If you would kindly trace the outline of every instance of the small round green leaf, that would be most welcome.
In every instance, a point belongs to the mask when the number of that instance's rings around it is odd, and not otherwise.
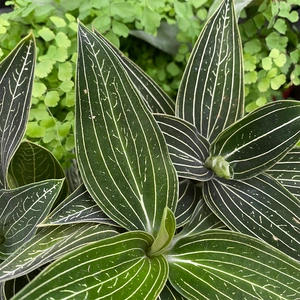
[[[59,95],[57,91],[48,91],[46,95],[44,101],[45,105],[49,107],[55,107],[57,104],[60,98]]]
[[[65,20],[63,18],[55,16],[51,16],[50,19],[54,25],[58,28],[61,28],[66,26],[67,25]]]
[[[46,42],[48,42],[54,39],[55,37],[55,36],[54,32],[47,27],[44,27],[38,31],[38,35],[42,37]]]

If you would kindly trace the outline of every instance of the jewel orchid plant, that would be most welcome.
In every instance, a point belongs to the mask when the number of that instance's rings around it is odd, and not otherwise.
[[[300,137],[300,103],[296,101],[276,101],[244,116],[243,68],[240,40],[233,5],[230,0],[224,0],[206,24],[195,46],[184,74],[177,99],[175,103],[145,74],[98,33],[79,24],[78,33],[78,54],[76,84],[76,108],[75,141],[77,164],[84,184],[53,208],[26,243],[17,247],[0,263],[1,296],[6,299],[5,286],[18,277],[44,266],[35,278],[10,299],[251,299],[295,299],[300,297],[299,226],[300,149],[295,147]]]

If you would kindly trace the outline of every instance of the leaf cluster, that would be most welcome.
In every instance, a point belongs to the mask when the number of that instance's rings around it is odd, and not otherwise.
[[[0,55],[6,56],[18,42],[20,36],[25,36],[32,29],[37,42],[37,52],[38,60],[33,91],[32,111],[26,137],[48,148],[66,167],[70,167],[70,161],[74,156],[71,152],[74,148],[73,120],[74,116],[74,64],[76,60],[76,33],[77,29],[76,18],[94,27],[148,73],[171,97],[175,98],[181,78],[192,48],[205,20],[211,13],[212,0],[198,1],[190,0],[183,3],[177,0],[167,1],[110,1],[73,1],[63,1],[39,3],[27,0],[7,1],[7,5],[12,5],[14,10],[0,16]],[[249,112],[263,105],[273,98],[281,98],[281,89],[292,84],[298,85],[300,72],[299,61],[299,32],[295,25],[299,17],[297,11],[299,6],[294,0],[283,2],[263,1],[260,5],[252,4],[241,12],[240,30],[241,30],[245,61],[246,111]],[[250,1],[235,1],[240,10],[247,5]],[[41,123],[41,116],[48,120]],[[215,1],[214,8],[220,1]]]
[[[73,123],[75,95],[74,90],[74,75],[76,56],[76,37],[77,27],[76,18],[94,27],[109,40],[118,47],[122,46],[124,52],[130,48],[130,56],[143,67],[156,79],[160,82],[167,92],[175,94],[182,72],[182,66],[190,49],[185,44],[180,50],[175,61],[172,56],[154,47],[149,52],[149,44],[137,38],[128,37],[129,33],[139,32],[155,35],[163,21],[173,27],[173,35],[176,55],[179,44],[176,40],[176,35],[179,41],[188,42],[196,39],[200,30],[200,22],[206,18],[209,1],[181,3],[180,1],[126,1],[72,1],[48,1],[43,4],[26,0],[19,1],[7,1],[5,5],[12,5],[14,11],[0,15],[0,54],[5,56],[17,45],[20,37],[27,35],[29,31],[33,32],[36,40],[38,61],[35,72],[35,77],[33,90],[32,109],[26,134],[27,138],[46,147],[63,163],[64,167],[70,167],[69,161],[75,156],[69,152],[74,149]],[[192,18],[197,12],[198,18]],[[157,59],[153,60],[154,51]],[[155,67],[160,65],[160,71]],[[136,52],[132,51],[135,47]]]
[[[0,87],[3,92],[0,129],[1,154],[0,191],[0,296],[4,299],[96,299],[100,297],[115,299],[178,299],[263,298],[294,299],[300,297],[299,284],[299,164],[300,152],[296,145],[300,136],[300,104],[296,101],[276,101],[244,116],[243,64],[241,43],[233,3],[226,0],[220,4],[206,24],[192,52],[180,85],[176,103],[171,100],[156,83],[98,32],[79,24],[76,75],[76,109],[75,113],[76,139],[76,159],[83,184],[77,184],[77,189],[66,197],[67,188],[62,178],[64,174],[52,154],[39,145],[21,141],[28,115],[33,77],[35,50],[33,36],[27,36],[0,65],[1,72]]]
[[[299,51],[300,47],[299,22],[299,2],[292,0],[286,1],[263,1],[257,5],[256,2],[248,6],[241,15],[240,30],[243,43],[245,66],[246,102],[246,111],[248,112],[263,105],[272,98],[282,98],[281,94],[283,89],[293,85],[299,85],[300,63]],[[275,92],[280,90],[281,92]]]

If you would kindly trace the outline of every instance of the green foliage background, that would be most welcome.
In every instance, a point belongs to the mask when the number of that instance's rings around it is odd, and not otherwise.
[[[32,30],[36,39],[38,55],[29,125],[26,131],[26,137],[48,148],[62,163],[64,167],[68,167],[74,145],[73,127],[75,94],[74,90],[76,51],[77,18],[89,26],[93,26],[149,74],[171,97],[175,98],[181,77],[192,47],[203,26],[213,1],[209,0],[189,0],[184,2],[177,0],[156,0],[146,1],[102,0],[76,1],[62,0],[58,1],[48,0],[37,1],[33,0],[17,0],[5,2],[15,9],[11,12],[0,15],[0,54],[3,59],[22,37]],[[299,20],[299,0],[277,1],[266,0],[253,2],[240,15],[240,28],[244,50],[245,70],[246,111],[251,111],[276,97],[281,98],[279,90],[291,84],[300,85],[300,35],[296,25]],[[167,31],[176,35],[176,39],[172,37],[163,41],[157,39],[155,47],[147,43],[153,36],[160,35],[160,24],[166,25]],[[144,40],[133,37],[138,31]],[[236,1],[236,4],[243,4],[243,1]]]

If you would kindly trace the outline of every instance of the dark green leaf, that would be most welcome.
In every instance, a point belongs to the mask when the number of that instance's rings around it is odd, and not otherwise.
[[[20,142],[24,134],[29,112],[31,95],[33,80],[35,60],[35,47],[32,33],[21,41],[16,47],[0,64],[0,101],[1,105],[0,114],[0,145],[1,149],[0,170],[0,188],[7,188],[6,178],[9,162]]]
[[[169,280],[173,286],[189,299],[208,299],[212,300],[217,299],[289,299],[293,300],[300,297],[300,274],[299,270],[300,266],[299,262],[289,257],[280,251],[261,241],[243,234],[229,231],[214,230],[204,231],[201,235],[193,237],[187,237],[178,241],[171,254],[167,257],[170,267]]]
[[[0,299],[3,300],[7,300],[7,296],[6,298],[4,287],[5,289],[5,282],[0,282]]]
[[[104,298],[119,299],[140,299],[151,300],[156,299],[163,288],[167,279],[168,273],[168,264],[163,256],[148,258],[145,254],[147,250],[153,241],[153,238],[145,232],[135,231],[102,240],[80,248],[75,250],[56,261],[49,266],[43,271],[16,296],[13,300],[30,299],[38,299],[42,297],[45,299],[65,299],[69,298],[78,300],[87,299],[99,299],[102,295]]]
[[[87,191],[83,184],[71,194],[56,207],[53,210],[41,224],[39,224],[40,226],[72,224],[77,223],[92,222],[112,225],[116,226],[117,224],[107,217],[100,208],[91,197]]]
[[[180,293],[175,290],[169,282],[167,282],[160,294],[157,300],[184,300],[187,299],[183,297]]]
[[[60,164],[50,151],[45,148],[34,143],[27,141],[23,141],[20,145],[13,157],[10,163],[8,171],[8,183],[11,189],[28,184],[45,180],[50,179],[61,179],[65,177],[64,171]],[[68,195],[69,191],[68,185],[66,181],[64,181],[62,189],[59,196],[58,200],[63,199]]]
[[[176,169],[178,176],[181,177],[201,181],[205,181],[211,179],[213,175],[213,172],[204,167],[204,163],[209,154],[208,150],[209,148],[209,142],[202,136],[199,133],[195,126],[188,122],[174,116],[159,114],[155,114],[154,116],[163,133],[167,143],[171,159]]]
[[[37,229],[36,225],[40,223],[43,220],[50,210],[61,189],[64,180],[55,180],[53,179],[24,186],[11,190],[0,190],[0,238],[4,239],[4,241],[0,242],[0,258],[4,258],[12,253],[33,237]]]
[[[0,265],[0,281],[4,281],[19,277],[28,273],[33,270],[70,252],[75,249],[91,243],[118,234],[115,230],[109,226],[89,223],[90,224],[76,224],[60,226],[53,226],[42,229],[30,240],[25,243],[4,261]]]
[[[231,0],[226,0],[220,6],[213,16],[209,19],[202,31],[191,54],[189,61],[185,70],[178,94],[176,110],[176,115],[186,120],[195,125],[201,135],[212,141],[224,129],[241,117],[244,109],[243,80],[243,66],[240,37]]]
[[[299,201],[274,179],[270,176],[262,174],[251,179],[242,181],[215,179],[204,184],[204,199],[219,218],[230,228],[237,231],[260,238],[294,258],[299,260],[300,256],[300,226],[299,217],[300,205]]]
[[[211,229],[225,229],[226,227],[222,221],[214,214],[203,199],[199,199],[199,201],[189,221],[175,238],[176,240],[183,237],[184,236],[190,236],[199,234],[206,230]]]
[[[132,61],[121,52],[113,45],[110,43],[101,35],[96,31],[94,32],[104,45],[111,50],[122,65],[126,71],[132,82],[139,92],[147,107],[151,112],[156,113],[162,113],[167,114],[174,115],[175,109],[175,104],[173,100],[159,87],[157,83],[153,80],[141,69]]]
[[[200,200],[202,196],[202,192],[201,188],[196,186],[189,180],[186,179],[179,182],[179,197],[175,214],[176,220],[176,226],[178,227],[182,227],[190,218],[197,204]]]
[[[0,298],[2,300],[10,299],[35,277],[35,276],[41,272],[41,268],[38,268],[23,276],[19,277],[15,279],[10,280],[3,282],[3,296],[0,291]],[[1,298],[2,295],[3,298]],[[1,287],[1,282],[0,285]]]
[[[79,169],[85,185],[90,194],[108,216],[122,226],[130,230],[142,229],[155,235],[158,231],[162,217],[164,208],[168,207],[175,211],[177,198],[177,176],[169,156],[167,146],[163,136],[152,115],[145,106],[114,53],[93,33],[79,24],[79,49],[77,69],[77,92],[76,99],[77,103],[76,118],[76,147]]]
[[[265,171],[286,155],[288,151],[294,147],[300,138],[300,101],[283,100],[273,102],[259,108],[223,131],[211,145],[211,153],[212,157],[222,157],[230,164],[230,177],[236,179],[245,179],[250,178]]]
[[[69,186],[71,192],[73,192],[78,188],[80,187],[83,182],[78,168],[77,160],[75,159],[74,158],[71,162],[71,166],[66,171],[66,177],[68,182],[68,186]]]
[[[9,174],[9,179],[13,181],[15,187],[24,185],[48,179],[61,179],[65,177],[64,171],[59,163],[50,151],[34,143],[27,141],[23,141],[20,145],[12,159],[8,170]]]
[[[300,200],[300,148],[298,147],[291,150],[285,157],[270,168],[267,173],[273,176],[278,181],[283,185],[295,196]]]

